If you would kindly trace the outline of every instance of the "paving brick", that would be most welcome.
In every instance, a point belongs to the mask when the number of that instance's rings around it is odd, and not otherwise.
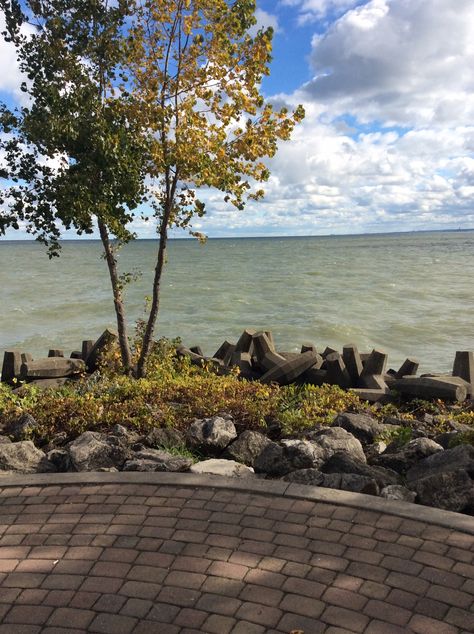
[[[201,631],[201,627],[203,623],[208,617],[208,612],[198,610],[189,608],[182,608],[175,618],[174,624],[179,625],[183,627],[190,628],[194,628]]]
[[[297,613],[306,617],[317,618],[321,615],[325,608],[325,603],[316,599],[293,594],[286,594],[279,605],[280,609],[286,612],[290,612]]]
[[[47,624],[53,626],[68,627],[82,629],[86,629],[95,616],[95,613],[89,610],[84,610],[73,608],[59,607],[54,610],[47,623]]]
[[[328,606],[323,613],[321,617],[321,620],[329,624],[350,629],[355,632],[365,632],[369,619],[369,618],[357,612],[334,606]]]
[[[458,630],[456,627],[451,626],[445,622],[441,621],[422,615],[414,615],[408,625],[411,631],[421,634],[457,634]]]
[[[6,616],[3,617],[3,622],[14,624],[34,624],[41,625],[45,624],[53,610],[53,607],[48,607],[36,605],[22,605],[20,606],[13,606]],[[13,626],[12,631],[15,629]]]
[[[359,594],[342,589],[329,587],[324,593],[321,598],[327,604],[339,606],[354,610],[362,610],[367,603],[367,598]]]
[[[278,625],[278,630],[282,632],[301,631],[313,634],[321,634],[326,631],[326,625],[318,619],[315,619],[298,614],[287,612],[289,613],[284,614]]]
[[[196,604],[195,608],[212,613],[228,616],[234,616],[242,603],[241,601],[234,598],[212,594],[204,593],[199,599]]]
[[[137,619],[128,616],[112,614],[98,614],[89,627],[89,631],[104,634],[131,634],[134,628],[137,623]]]
[[[450,609],[445,617],[445,621],[460,628],[464,629],[468,631],[474,631],[474,612],[470,611],[470,612],[462,609],[454,607]]]
[[[114,614],[119,612],[124,604],[127,600],[126,597],[118,595],[112,594],[103,594],[94,604],[94,610],[100,612],[105,612]]]
[[[237,621],[233,618],[214,614],[209,616],[203,625],[203,631],[212,634],[229,634]]]
[[[395,625],[404,625],[408,622],[412,615],[411,611],[395,605],[391,605],[387,606],[387,602],[371,599],[366,604],[363,611],[366,615],[376,619],[382,619]]]

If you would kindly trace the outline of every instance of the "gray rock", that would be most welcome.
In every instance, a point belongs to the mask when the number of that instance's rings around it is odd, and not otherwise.
[[[288,482],[322,487],[374,495],[378,494],[379,488],[375,480],[364,476],[340,473],[325,474],[315,469],[300,469],[292,472],[286,475],[283,479]]]
[[[321,469],[324,473],[340,473],[353,474],[367,477],[376,481],[379,487],[383,488],[389,485],[394,485],[398,483],[400,476],[394,471],[381,467],[373,466],[353,460],[347,453],[338,452],[329,458],[324,464]]]
[[[123,466],[123,471],[154,472],[184,472],[189,470],[193,462],[190,458],[182,456],[173,455],[167,452],[154,449],[145,449],[134,454],[130,460],[127,460]]]
[[[418,495],[418,499],[421,504],[451,511],[472,514],[474,514],[474,481],[464,469],[458,469],[439,473],[417,480],[414,484],[414,489]]]
[[[270,441],[256,458],[254,462],[254,468],[257,473],[264,473],[273,476],[282,476],[288,473],[292,470],[292,466],[285,454],[283,447],[274,442]]]
[[[4,443],[0,444],[0,471],[7,471],[27,474],[34,473],[55,472],[56,468],[47,458],[46,454],[35,446],[32,441],[23,441],[14,443]]]
[[[17,419],[10,424],[8,431],[15,441],[18,441],[27,439],[29,434],[36,428],[38,424],[36,420],[29,413],[24,413]]]
[[[342,428],[349,432],[358,439],[361,443],[370,444],[374,442],[376,437],[380,435],[384,428],[378,421],[364,414],[351,413],[345,412],[338,415],[332,424],[333,426],[337,426]]]
[[[414,465],[425,458],[433,454],[444,451],[442,446],[430,439],[422,437],[410,441],[397,451],[388,453],[387,451],[380,455],[374,462],[380,466],[392,469],[400,473],[404,474]]]
[[[231,477],[246,478],[256,477],[255,476],[254,470],[251,468],[233,460],[219,459],[210,459],[193,464],[189,469],[191,473],[200,474],[207,474]]]
[[[325,450],[317,444],[306,440],[299,440],[285,439],[281,441],[281,443],[284,449],[284,454],[290,463],[293,469],[319,468],[325,460],[326,456]]]
[[[390,500],[404,501],[409,502],[414,502],[416,498],[416,493],[401,485],[392,484],[385,487],[380,491],[380,497]]]
[[[236,461],[253,467],[256,458],[271,441],[261,433],[249,430],[247,430],[238,436],[238,437],[232,444],[227,447],[226,453],[232,457]]]
[[[365,463],[366,459],[361,443],[358,439],[341,427],[324,428],[316,432],[312,432],[307,436],[326,451],[326,459],[335,453],[342,452],[349,454],[355,460]]]
[[[186,435],[186,442],[189,447],[196,450],[214,455],[221,453],[237,436],[237,432],[230,416],[215,416],[211,418],[195,420],[191,425]]]
[[[151,448],[176,447],[182,446],[186,443],[183,434],[177,430],[170,427],[155,427],[143,438],[141,440],[143,444]]]
[[[3,444],[11,444],[11,440],[9,437],[2,435],[0,435],[0,445]]]
[[[470,445],[460,445],[429,456],[419,462],[407,471],[406,477],[408,482],[432,476],[441,473],[462,469],[470,474],[474,475],[474,447]]]
[[[325,477],[323,473],[317,469],[311,468],[306,469],[302,469],[291,472],[284,476],[283,480],[289,482],[313,486],[324,486],[324,481]]]
[[[101,469],[114,467],[120,469],[123,465],[128,456],[125,444],[116,437],[104,435],[96,432],[86,431],[69,444],[68,448],[72,464],[76,471],[97,471]]]
[[[53,449],[47,453],[47,457],[50,462],[56,467],[57,471],[62,473],[67,472],[71,470],[71,461],[69,453],[66,449]]]

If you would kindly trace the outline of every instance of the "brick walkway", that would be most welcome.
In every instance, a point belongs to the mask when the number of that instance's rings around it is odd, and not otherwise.
[[[88,474],[89,484],[78,473],[68,479],[51,476],[24,478],[0,478],[0,634],[75,634],[81,632],[116,634],[191,634],[196,633],[234,634],[287,633],[301,629],[305,634],[359,632],[387,634],[409,632],[428,634],[474,632],[474,518],[462,518],[455,514],[439,513],[428,510],[430,521],[408,519],[390,513],[390,504],[364,496],[338,494],[332,504],[333,492],[285,485],[284,494],[274,494],[280,484],[256,483],[257,492],[242,490],[242,482],[214,488],[210,479],[175,476],[176,483],[161,474]],[[423,507],[405,506],[405,515],[423,516]],[[369,509],[382,505],[385,511]]]

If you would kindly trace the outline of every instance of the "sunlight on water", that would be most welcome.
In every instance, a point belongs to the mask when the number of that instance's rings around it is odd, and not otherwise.
[[[474,232],[455,232],[341,237],[210,240],[204,247],[193,241],[174,241],[170,243],[157,335],[180,336],[187,345],[199,345],[211,355],[225,339],[236,340],[244,327],[273,330],[278,347],[283,350],[297,350],[303,341],[313,341],[320,349],[328,345],[338,348],[347,343],[356,343],[363,352],[377,346],[389,352],[390,365],[398,367],[407,355],[419,357],[423,370],[447,371],[451,368],[455,350],[474,349]],[[98,241],[66,242],[60,259],[49,261],[42,247],[34,242],[0,242],[0,354],[6,348],[17,347],[39,356],[46,355],[49,347],[63,347],[68,352],[80,348],[82,339],[97,337],[105,327],[114,327],[114,315],[106,268]],[[142,270],[144,275],[127,289],[130,323],[142,315],[146,296],[151,294],[150,283],[156,245],[149,241],[139,241],[124,248],[118,260],[123,271]]]

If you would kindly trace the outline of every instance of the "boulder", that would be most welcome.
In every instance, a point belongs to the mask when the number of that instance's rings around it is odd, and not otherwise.
[[[257,473],[264,473],[273,476],[282,476],[288,473],[292,470],[292,466],[286,455],[283,447],[274,442],[270,441],[263,449],[254,461],[254,468]]]
[[[442,446],[430,439],[422,437],[411,440],[396,451],[392,452],[387,451],[380,455],[375,461],[375,463],[386,468],[392,469],[398,473],[405,474],[412,466],[431,455],[440,452],[444,451]]]
[[[69,444],[68,448],[73,468],[77,471],[98,471],[101,469],[114,467],[120,469],[123,465],[128,456],[128,451],[124,443],[120,441],[117,437],[110,436],[106,436],[97,432],[86,431]]]
[[[271,441],[261,433],[249,430],[247,430],[238,436],[238,437],[232,444],[227,447],[226,453],[238,462],[253,467],[256,458]]]
[[[384,426],[380,424],[377,420],[365,414],[361,414],[345,412],[337,415],[331,426],[342,428],[349,432],[364,444],[372,444],[375,440],[377,436],[380,436],[384,429]]]
[[[408,482],[446,472],[460,469],[464,470],[470,474],[474,475],[474,447],[466,444],[464,445],[459,445],[450,449],[434,453],[426,457],[408,470],[406,476]]]
[[[341,490],[363,493],[371,495],[378,495],[379,489],[376,482],[370,478],[363,476],[342,473],[326,474],[322,473],[316,469],[301,469],[287,474],[283,479],[288,482]]]
[[[474,514],[474,481],[465,469],[459,469],[439,473],[414,481],[413,486],[418,496],[418,501],[422,504],[450,511],[470,514]]]
[[[285,439],[281,441],[281,443],[284,449],[284,454],[288,461],[290,462],[293,469],[319,468],[325,460],[326,452],[317,444],[306,440],[290,439]]]
[[[139,441],[151,448],[166,448],[183,446],[185,443],[185,438],[181,432],[171,427],[155,427],[145,436]]]
[[[332,473],[343,473],[364,476],[376,481],[378,485],[381,489],[390,485],[394,485],[398,483],[400,478],[396,472],[382,467],[373,466],[353,460],[347,453],[338,452],[334,454],[325,462],[321,468],[322,472],[327,474]]]
[[[154,449],[144,449],[133,454],[131,458],[124,463],[122,471],[149,472],[184,472],[189,470],[193,463],[192,459],[182,456],[174,455],[167,452]]]
[[[35,446],[32,441],[23,441],[14,443],[0,443],[0,471],[7,471],[26,474],[37,473],[52,472],[57,471],[55,467],[47,458],[46,454]]]
[[[188,429],[186,436],[186,442],[189,448],[202,452],[215,455],[220,453],[238,436],[231,416],[227,415],[221,416],[218,415],[210,418],[195,420]]]
[[[2,435],[0,435],[0,445],[3,444],[11,444],[12,441],[11,440],[9,437]]]
[[[317,444],[324,449],[327,459],[334,454],[338,452],[343,452],[347,454],[357,461],[366,463],[366,458],[360,441],[351,434],[341,427],[324,428],[316,432],[312,432],[307,436]]]
[[[209,459],[193,464],[189,469],[191,473],[200,474],[206,474],[231,477],[246,478],[250,478],[255,477],[254,470],[251,468],[233,460],[219,459]]]
[[[47,457],[50,462],[56,467],[57,471],[62,473],[67,472],[71,470],[71,461],[69,452],[65,449],[53,449],[47,453]]]
[[[12,436],[15,441],[25,440],[31,434],[38,424],[34,417],[27,413],[21,415],[8,426],[8,432],[10,436]]]
[[[411,502],[415,502],[416,497],[416,493],[401,485],[392,484],[384,487],[380,492],[380,497],[390,500],[402,501]]]

